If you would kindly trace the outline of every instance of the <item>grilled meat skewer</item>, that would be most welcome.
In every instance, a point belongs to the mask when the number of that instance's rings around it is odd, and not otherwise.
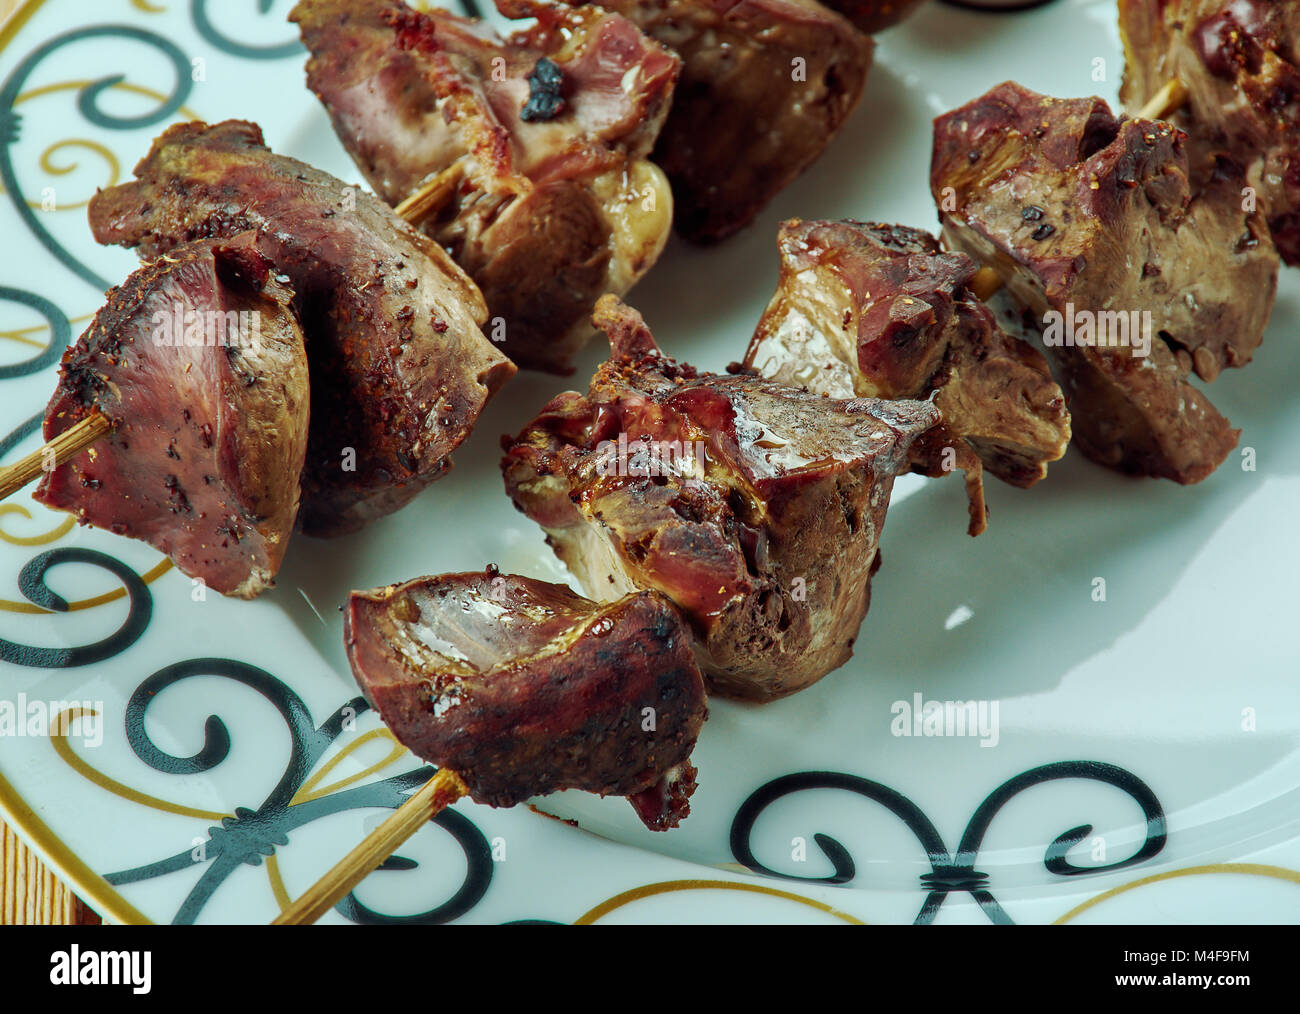
[[[508,491],[517,507],[542,526],[557,553],[593,599],[608,600],[638,589],[659,589],[680,608],[696,634],[699,657],[713,688],[727,695],[763,700],[784,696],[811,684],[846,661],[868,605],[870,578],[879,565],[877,549],[895,475],[906,472],[913,443],[941,421],[936,407],[916,401],[831,400],[758,377],[706,375],[661,353],[640,315],[609,296],[599,303],[594,321],[610,337],[611,355],[593,379],[586,397],[573,391],[557,396],[518,437],[507,441],[503,469]]]
[[[311,373],[312,422],[302,485],[301,529],[312,535],[343,535],[403,506],[450,466],[448,455],[466,438],[488,399],[516,369],[479,331],[487,313],[475,284],[435,244],[412,229],[379,200],[301,162],[270,152],[256,124],[229,120],[216,125],[182,124],[165,131],[136,169],[137,180],[102,191],[90,202],[90,221],[98,241],[137,247],[145,258],[157,258],[189,240],[255,231],[257,250],[290,280],[306,340]]]
[[[684,63],[669,115],[651,157],[669,177],[676,203],[675,226],[685,237],[697,243],[717,243],[744,227],[780,192],[817,160],[839,132],[862,95],[875,44],[844,17],[813,0],[602,0],[601,5],[634,21],[644,32],[678,52]]]
[[[1167,119],[1186,132],[1192,186],[1195,191],[1216,174],[1218,161],[1226,157],[1241,170],[1267,216],[1274,243],[1286,264],[1300,264],[1300,11],[1295,4],[1254,0],[1119,0],[1119,21],[1127,65],[1120,97],[1129,108],[1138,108],[1158,94],[1171,79],[1179,82],[1185,100]]]
[[[607,292],[623,295],[650,269],[664,248],[672,220],[672,197],[662,172],[646,159],[666,115],[680,67],[679,59],[616,13],[519,0],[501,7],[510,17],[538,17],[537,25],[503,40],[480,24],[439,10],[421,13],[395,0],[301,0],[292,13],[310,53],[307,82],[329,112],[340,140],[382,200],[395,205],[410,195],[426,177],[456,168],[455,185],[422,227],[477,281],[493,319],[489,332],[517,365],[557,373],[571,372],[570,360],[593,335],[589,319],[597,297]]]
[[[488,805],[507,806],[566,788],[626,796],[648,829],[660,831],[674,827],[687,815],[696,772],[688,759],[707,713],[702,680],[692,655],[690,634],[676,610],[657,592],[637,592],[605,606],[586,600],[561,586],[501,573],[490,567],[486,572],[431,577],[351,595],[345,615],[346,648],[358,683],[399,740],[420,756],[441,766],[437,773],[382,824],[273,921],[278,924],[310,923],[322,916],[443,808],[466,795]]]
[[[778,287],[751,340],[743,365],[767,377],[834,398],[928,399],[933,395],[952,441],[925,440],[913,450],[915,468],[932,476],[955,466],[966,467],[971,487],[971,534],[984,530],[984,511],[979,466],[1013,485],[1029,487],[1045,476],[1048,463],[1063,457],[1071,433],[1064,395],[1052,379],[1045,358],[1031,346],[1006,334],[969,288],[977,265],[962,253],[943,253],[932,235],[906,226],[793,220],[783,224],[778,240],[782,266]],[[932,452],[929,459],[915,460],[923,444]]]
[[[1069,400],[1074,435],[1086,456],[1121,471],[1194,483],[1210,474],[1236,444],[1238,433],[1187,378],[1193,370],[1206,382],[1249,361],[1268,321],[1277,284],[1278,260],[1262,214],[1242,209],[1240,171],[1223,160],[1199,192],[1191,192],[1183,133],[1163,122],[1116,118],[1102,99],[1058,100],[1009,83],[936,120],[931,185],[949,245],[997,271],[1013,296],[1037,319]]]
[[[76,344],[63,357],[59,385],[45,413],[44,436],[50,441],[95,413],[107,420],[111,432],[71,461],[46,473],[34,497],[42,505],[74,513],[80,522],[146,541],[170,557],[181,571],[225,595],[251,599],[270,585],[281,564],[299,507],[299,478],[307,449],[309,409],[307,361],[303,337],[290,303],[294,293],[275,276],[274,266],[258,252],[255,235],[246,232],[228,240],[200,241],[174,248],[169,255],[141,268],[108,294],[108,302]]]
[[[691,632],[667,598],[656,592],[634,592],[605,605],[582,598],[566,587],[489,570],[483,573],[442,575],[350,595],[345,611],[345,643],[357,682],[399,741],[423,759],[457,771],[476,802],[507,807],[566,788],[627,797],[652,831],[673,828],[688,812],[695,773],[688,760],[706,713],[703,683],[693,655]]]

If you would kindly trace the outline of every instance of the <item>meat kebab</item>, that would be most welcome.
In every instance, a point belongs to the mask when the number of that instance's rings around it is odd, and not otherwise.
[[[1009,82],[936,120],[931,182],[948,244],[995,270],[1013,297],[1037,319],[1069,400],[1074,435],[1087,457],[1118,470],[1194,484],[1209,475],[1235,446],[1239,434],[1187,378],[1193,372],[1210,382],[1226,367],[1243,366],[1261,342],[1276,290],[1279,261],[1261,212],[1243,209],[1241,171],[1222,159],[1198,192],[1191,191],[1184,133],[1164,122],[1116,117],[1102,99],[1053,99]]]
[[[509,17],[536,17],[535,26],[502,39],[479,23],[438,10],[419,13],[397,0],[300,0],[292,15],[310,52],[308,83],[329,112],[338,136],[378,195],[395,206],[435,176],[449,181],[423,227],[472,276],[481,289],[493,320],[489,333],[517,366],[568,373],[572,357],[591,337],[590,313],[601,293],[625,294],[659,258],[672,224],[672,198],[664,174],[647,159],[668,109],[681,61],[623,17],[600,10],[518,0],[498,4]]]
[[[356,681],[401,743],[440,769],[373,832],[273,921],[278,924],[311,923],[327,912],[400,845],[444,808],[465,795],[491,806],[509,806],[566,788],[627,797],[642,822],[652,831],[667,831],[687,816],[697,774],[689,759],[707,712],[703,681],[693,653],[689,628],[667,598],[653,591],[634,592],[605,605],[590,601],[562,586],[502,573],[491,566],[485,572],[439,575],[351,595],[345,611],[345,644]]]
[[[1131,108],[1143,106],[1175,81],[1183,103],[1167,119],[1186,132],[1193,189],[1215,175],[1220,158],[1227,158],[1240,168],[1267,216],[1277,250],[1288,265],[1300,264],[1300,9],[1295,4],[1254,0],[1119,0],[1119,20],[1127,66],[1120,98]]]
[[[137,180],[99,192],[90,205],[90,221],[98,241],[134,247],[153,260],[192,240],[254,232],[256,249],[290,280],[305,337],[310,368],[312,409],[299,524],[310,535],[341,535],[402,506],[450,467],[449,454],[466,438],[488,399],[516,370],[480,330],[487,312],[477,287],[438,245],[414,230],[378,199],[304,163],[271,152],[255,123],[178,124],[161,135],[135,171]]]
[[[504,476],[515,505],[544,528],[554,549],[590,596],[603,602],[643,588],[661,591],[682,610],[696,636],[701,663],[715,689],[728,695],[765,701],[797,692],[846,662],[869,603],[870,578],[879,565],[878,545],[895,476],[906,471],[913,443],[940,422],[939,410],[927,402],[827,398],[755,376],[723,376],[701,373],[662,354],[640,315],[610,296],[600,301],[594,320],[610,338],[611,358],[599,368],[586,397],[573,391],[555,397],[516,439],[505,441]]]
[[[743,365],[762,376],[834,398],[933,399],[943,418],[942,431],[933,431],[913,449],[914,467],[931,476],[959,466],[967,471],[973,535],[984,529],[981,466],[1008,483],[1027,488],[1045,476],[1048,463],[1063,457],[1071,433],[1064,397],[1041,354],[1029,344],[1009,336],[968,288],[978,268],[966,254],[941,251],[935,236],[900,225],[793,220],[783,224],[777,241],[782,263],[778,287],[751,340]]]
[[[51,441],[93,414],[101,415],[110,431],[92,447],[46,474],[34,498],[52,509],[72,512],[80,522],[146,541],[170,557],[180,570],[222,594],[251,599],[271,584],[283,558],[300,504],[299,480],[308,445],[309,379],[303,336],[291,304],[293,294],[258,250],[254,234],[244,233],[227,240],[198,241],[173,248],[168,256],[143,267],[115,289],[82,337],[63,357],[59,386],[46,411],[43,435]]]
[[[675,225],[690,240],[703,243],[719,242],[745,226],[782,190],[819,158],[857,106],[870,68],[874,43],[843,16],[813,0],[601,0],[601,6],[621,13],[680,55],[684,64],[668,118],[651,158],[667,172],[676,202]]]
[[[442,575],[350,595],[345,611],[345,642],[356,681],[399,741],[419,757],[456,771],[475,801],[495,806],[510,806],[566,788],[627,797],[650,830],[667,830],[687,815],[696,775],[688,759],[707,713],[702,677],[695,661],[690,630],[667,598],[655,591],[632,592],[604,605],[584,598],[563,586],[489,570],[482,573]]]

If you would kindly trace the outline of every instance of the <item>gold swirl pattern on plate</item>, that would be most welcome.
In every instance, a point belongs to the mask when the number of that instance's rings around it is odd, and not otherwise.
[[[0,331],[0,339],[8,340],[39,349],[45,349],[49,343],[26,337],[33,334],[48,334],[50,326],[46,323],[8,331]],[[93,318],[94,314],[86,314],[69,320],[72,325],[88,322]]]
[[[609,899],[593,908],[575,920],[575,925],[591,925],[612,911],[639,900],[661,894],[684,891],[713,890],[725,890],[761,894],[794,902],[828,914],[846,923],[854,925],[867,925],[864,921],[818,901],[790,892],[756,884],[718,880],[705,880],[701,879],[658,882],[631,889]]]
[[[1055,920],[1053,925],[1065,925],[1084,912],[1110,899],[1150,884],[1185,877],[1207,875],[1245,875],[1266,877],[1300,886],[1300,872],[1274,865],[1250,863],[1218,863],[1195,866],[1151,875],[1106,891],[1082,903]]]
[[[43,151],[39,160],[40,167],[50,176],[66,175],[77,170],[80,166],[80,162],[74,161],[64,165],[58,165],[52,160],[55,153],[67,148],[80,147],[99,155],[109,167],[109,178],[104,187],[116,186],[121,177],[121,165],[117,157],[107,146],[93,140],[82,138],[69,138],[52,144]],[[54,204],[47,210],[59,212],[88,207],[90,198],[84,200],[68,204]],[[28,200],[28,206],[38,210],[45,205],[39,201]]]
[[[55,153],[68,147],[80,147],[92,152],[104,160],[109,170],[109,179],[102,187],[116,186],[121,177],[121,164],[116,154],[103,143],[84,138],[69,138],[52,143],[42,153],[38,162],[41,168],[48,176],[62,176],[80,168],[79,161],[60,166],[52,160]],[[49,84],[23,92],[14,100],[14,109],[24,103],[47,95],[70,90],[80,90],[96,83],[88,78]],[[160,102],[166,101],[166,96],[154,89],[124,81],[112,85],[113,89],[147,97]],[[85,208],[89,203],[90,197],[78,202],[54,205],[49,211],[60,212]],[[178,114],[189,120],[202,119],[195,111],[184,105],[178,109]],[[28,207],[39,210],[44,207],[43,201],[27,200]]]
[[[58,540],[75,526],[75,518],[69,515],[53,530],[34,536],[21,536],[13,535],[3,530],[3,522],[0,522],[0,540],[15,546],[29,547],[48,544]],[[25,507],[17,504],[0,504],[0,518],[17,513],[28,520],[33,520],[33,513]]]
[[[390,765],[406,754],[406,748],[397,742],[390,731],[385,727],[367,732],[350,743],[326,763],[301,786],[290,801],[291,806],[329,795],[364,779]],[[376,739],[386,739],[389,743],[389,752],[384,758],[355,774],[331,783],[324,788],[316,789],[322,780],[342,761],[366,743]]]
[[[370,776],[390,765],[407,753],[406,749],[397,742],[388,729],[384,727],[367,732],[350,743],[326,763],[299,788],[290,802],[291,806],[329,795]],[[377,739],[387,739],[391,744],[389,752],[384,758],[356,774],[332,783],[322,789],[315,788],[338,764],[366,743]],[[293,900],[286,889],[278,862],[278,853],[266,858],[265,865],[271,890],[279,910],[284,912]]]
[[[300,788],[290,805],[302,803],[340,790],[387,767],[406,753],[385,728],[368,732],[347,745]],[[816,900],[761,884],[705,879],[656,882],[629,889],[602,902],[577,918],[574,925],[592,925],[612,912],[640,900],[667,893],[719,890],[758,894],[806,906],[852,925],[866,925],[865,921]],[[143,793],[102,774],[78,756],[67,742],[68,732],[75,718],[98,715],[95,710],[71,706],[54,720],[49,735],[56,753],[71,768],[92,783],[121,798],[173,814],[217,821],[231,815],[189,807]],[[1155,882],[1203,875],[1239,875],[1267,877],[1300,886],[1300,872],[1281,866],[1251,863],[1220,863],[1185,868],[1146,876],[1103,892],[1072,909],[1054,921],[1054,925],[1065,925],[1086,911],[1110,899]],[[384,758],[355,775],[333,782],[321,790],[316,788],[342,760],[370,741],[387,738],[394,746]],[[82,897],[108,911],[121,910],[123,898],[97,877],[66,876]],[[279,910],[284,911],[291,901],[274,853],[265,860],[269,884]],[[78,860],[56,837],[33,836],[42,850],[60,860],[65,870]],[[0,791],[7,787],[0,777]]]

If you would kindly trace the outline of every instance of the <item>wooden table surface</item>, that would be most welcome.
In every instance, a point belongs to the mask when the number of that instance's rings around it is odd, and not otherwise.
[[[21,924],[82,924],[99,922],[98,918],[22,844],[11,829],[0,820],[0,925]],[[18,6],[21,0],[0,0],[0,26]]]
[[[21,843],[9,827],[0,823],[0,925],[15,925],[90,924],[100,922],[99,918],[41,863],[34,853]]]

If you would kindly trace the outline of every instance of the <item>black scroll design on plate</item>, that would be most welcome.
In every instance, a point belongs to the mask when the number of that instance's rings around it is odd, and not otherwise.
[[[39,430],[43,422],[44,414],[43,412],[28,418],[6,436],[0,440],[0,460],[21,443],[26,438]]]
[[[214,893],[242,863],[255,866],[289,843],[293,831],[327,815],[361,807],[400,807],[410,792],[425,784],[437,769],[427,766],[379,781],[357,785],[295,804],[290,803],[330,745],[340,736],[347,721],[370,708],[361,696],[346,702],[317,729],[304,702],[288,685],[260,668],[228,658],[200,658],[179,662],[157,671],[137,687],[126,707],[126,736],[137,757],[157,771],[180,775],[210,771],[228,758],[232,741],[227,725],[215,714],[205,721],[203,746],[190,757],[176,757],[162,750],[148,737],[144,720],[151,702],[167,687],[196,676],[221,676],[259,691],[280,713],[290,736],[291,753],[286,768],[270,794],[254,809],[239,807],[218,826],[209,826],[203,848],[194,847],[146,865],[105,875],[110,885],[130,884],[194,867],[196,851],[207,868],[176,911],[173,923],[192,924]],[[456,812],[444,811],[434,822],[453,837],[465,852],[468,867],[464,880],[452,899],[414,916],[390,916],[368,909],[352,893],[335,907],[345,917],[364,923],[443,923],[467,913],[484,895],[494,873],[489,844],[473,822]],[[379,869],[397,871],[417,869],[416,862],[394,855]]]
[[[20,137],[21,118],[13,107],[34,69],[52,53],[69,44],[88,39],[108,37],[136,40],[156,49],[173,64],[177,78],[172,91],[155,110],[139,116],[122,118],[105,112],[99,105],[102,93],[125,80],[125,74],[111,75],[85,85],[78,94],[77,109],[86,120],[102,128],[114,130],[130,130],[151,126],[167,120],[184,104],[193,87],[189,57],[173,43],[160,35],[133,26],[105,24],[78,28],[54,37],[30,53],[10,75],[0,90],[0,179],[23,222],[41,244],[67,268],[101,292],[109,288],[109,282],[85,265],[51,235],[28,204],[19,184],[13,162],[11,147]]]
[[[209,0],[191,0],[191,13],[196,30],[206,42],[224,52],[240,58],[256,60],[273,60],[295,55],[304,52],[304,48],[298,40],[265,46],[251,46],[224,35],[213,24],[208,14]],[[256,0],[260,15],[269,14],[275,0]],[[230,7],[230,0],[223,0],[223,6]],[[284,24],[283,19],[277,19],[276,24]]]
[[[46,348],[30,359],[14,364],[0,365],[0,381],[34,374],[58,363],[71,338],[71,324],[66,315],[55,304],[33,293],[8,287],[0,286],[0,300],[19,303],[34,309],[45,317],[50,326],[51,339]],[[0,455],[8,448],[0,447]]]
[[[731,850],[736,860],[753,872],[780,879],[841,885],[855,878],[856,866],[849,851],[831,836],[816,832],[813,837],[835,871],[827,877],[809,877],[779,872],[763,865],[755,858],[750,843],[755,823],[764,810],[786,795],[813,789],[838,789],[852,792],[879,803],[900,819],[915,834],[929,860],[932,871],[920,877],[926,896],[914,924],[931,924],[947,896],[955,891],[969,893],[994,924],[1014,923],[990,891],[987,875],[975,869],[977,855],[993,818],[1011,798],[1030,787],[1061,779],[1085,779],[1109,784],[1128,794],[1142,809],[1146,822],[1146,839],[1132,856],[1104,865],[1083,867],[1070,864],[1067,853],[1094,831],[1091,824],[1083,824],[1059,834],[1046,848],[1044,864],[1049,873],[1064,876],[1099,874],[1145,862],[1163,850],[1167,837],[1165,816],[1158,798],[1141,779],[1121,767],[1096,761],[1063,761],[1030,769],[1004,782],[979,805],[964,831],[955,855],[950,853],[935,826],[916,804],[895,790],[877,782],[849,774],[823,771],[805,772],[782,776],[762,786],[745,801],[734,818],[730,835]]]
[[[36,606],[55,612],[69,612],[69,603],[45,585],[45,577],[53,567],[69,563],[85,563],[107,570],[119,578],[125,588],[129,603],[128,615],[116,632],[93,644],[68,648],[48,648],[25,645],[0,638],[0,660],[22,666],[40,668],[72,668],[98,663],[123,652],[142,636],[152,617],[153,599],[149,588],[137,573],[120,560],[98,551],[73,546],[46,551],[29,561],[19,574],[19,588],[24,597]]]

